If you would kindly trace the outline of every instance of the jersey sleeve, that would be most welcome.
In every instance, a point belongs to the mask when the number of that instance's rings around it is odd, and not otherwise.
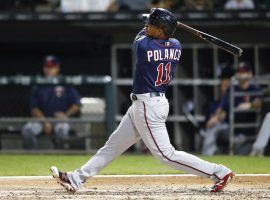
[[[229,89],[228,88],[225,94],[224,94],[220,101],[219,107],[223,110],[227,112],[228,112],[229,108],[229,101],[230,95],[229,97],[230,93]]]
[[[145,34],[145,28],[143,28],[137,35],[135,38],[134,42],[133,43],[133,48],[134,52],[138,52],[137,51],[141,44],[143,40],[147,38]]]
[[[82,104],[80,102],[81,97],[77,90],[73,87],[71,87],[69,88],[68,101],[70,106],[76,104],[74,105],[78,105]]]
[[[38,94],[39,89],[38,86],[34,86],[34,88],[33,86],[31,90],[30,101],[30,107],[31,109],[35,108],[39,108],[40,107],[40,103],[39,99]]]
[[[182,46],[180,42],[178,42],[180,41],[175,38],[171,38],[169,39],[171,43],[172,42],[175,46],[176,45],[178,49],[182,50]]]
[[[260,92],[261,90],[260,86],[257,86],[257,85],[253,87],[252,91],[255,92]],[[254,95],[251,97],[251,101],[255,100],[256,99],[261,99],[261,96],[259,95]]]

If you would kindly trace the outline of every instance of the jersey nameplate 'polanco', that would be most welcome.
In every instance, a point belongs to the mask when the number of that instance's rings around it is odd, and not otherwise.
[[[137,59],[136,68],[133,85],[133,94],[140,94],[152,92],[156,92],[165,93],[168,85],[173,78],[175,73],[176,67],[180,59],[181,53],[181,44],[177,39],[171,38],[167,40],[155,39],[145,36],[145,30],[139,31],[139,33],[135,39],[133,46],[135,54]]]

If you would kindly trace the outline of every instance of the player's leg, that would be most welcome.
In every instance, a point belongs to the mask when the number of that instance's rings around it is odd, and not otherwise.
[[[253,148],[251,154],[252,156],[257,155],[263,155],[264,151],[265,148],[269,141],[270,137],[270,113],[267,113],[263,121],[263,123],[260,129],[255,142],[253,145]]]
[[[139,132],[143,140],[153,155],[159,160],[163,163],[172,167],[176,169],[201,176],[211,178],[212,176],[215,180],[219,180],[224,178],[232,172],[227,168],[225,166],[212,163],[203,160],[197,157],[182,151],[177,151],[170,143],[165,123],[167,116],[169,107],[166,98],[160,98],[158,102],[152,102],[158,100],[153,100],[146,102],[136,101],[134,112],[135,125]]]
[[[123,118],[118,127],[112,134],[108,140],[102,148],[84,165],[79,169],[78,169],[73,172],[69,172],[68,177],[72,185],[77,190],[88,178],[93,176],[99,173],[99,171],[109,164],[113,160],[120,155],[125,151],[131,146],[141,139],[132,121],[132,113],[130,108],[126,114]]]
[[[224,133],[224,131],[227,131],[228,133],[229,128],[227,123],[219,123],[214,126],[206,130],[205,135],[203,142],[202,153],[204,155],[214,155],[217,150],[218,150],[217,145],[217,138],[220,133]]]
[[[65,122],[59,122],[54,125],[54,137],[56,145],[58,148],[62,148],[66,147],[66,141],[69,137],[70,128],[70,124],[69,124]]]
[[[22,130],[22,134],[24,142],[24,148],[29,149],[37,149],[38,147],[37,135],[39,135],[42,131],[42,124],[40,123],[34,122],[30,122],[23,126]]]

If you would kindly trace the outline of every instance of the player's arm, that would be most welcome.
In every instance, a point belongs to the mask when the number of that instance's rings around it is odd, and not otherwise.
[[[42,119],[43,121],[43,130],[45,134],[51,134],[53,130],[53,127],[51,123],[46,121],[45,119],[46,117],[40,108],[39,109],[40,105],[38,94],[38,87],[33,87],[31,93],[31,102],[30,100],[31,108],[31,115],[36,118]]]
[[[221,108],[218,108],[216,112],[216,116],[217,116],[219,122],[225,121],[224,120],[226,117],[226,111]]]
[[[219,107],[216,111],[214,115],[210,117],[211,118],[207,121],[206,126],[208,128],[210,128],[217,124],[222,122],[224,121],[226,117],[226,113],[223,109]]]
[[[45,118],[45,117],[43,113],[39,108],[35,107],[31,109],[31,114],[33,117],[40,118]]]
[[[251,108],[256,109],[257,109],[261,108],[262,104],[262,100],[259,98],[255,98],[251,103]]]
[[[218,107],[215,112],[213,116],[210,118],[206,124],[206,127],[209,128],[213,127],[215,125],[224,121],[227,115],[226,110],[228,110],[229,104],[229,90],[227,90],[225,94],[221,99],[221,100]]]
[[[54,116],[60,119],[65,119],[70,117],[78,113],[80,109],[80,106],[78,104],[74,104],[72,105],[68,108],[66,112],[56,112],[55,111]]]
[[[244,102],[240,104],[237,108],[239,110],[245,110],[254,109],[258,109],[260,108],[262,104],[261,99],[257,98],[256,97],[253,101],[249,102]]]
[[[262,100],[260,96],[254,96],[251,101],[251,108],[254,109],[260,109],[262,105]],[[258,86],[256,86],[255,89],[255,91],[260,92],[261,90],[262,89]]]
[[[145,28],[144,28],[136,35],[135,40],[134,42],[142,38],[143,37],[145,37]]]
[[[39,90],[38,86],[34,86],[31,90],[30,104],[31,110],[31,114],[33,117],[40,118],[45,118],[45,116],[41,109],[40,108],[40,104],[38,92]]]
[[[143,45],[141,45],[143,40],[148,37],[145,36],[145,28],[143,28],[136,36],[133,43],[133,48],[134,52],[138,52],[136,51]]]
[[[261,108],[262,104],[262,101],[260,97],[258,96],[252,96],[250,102],[245,102],[241,103],[238,107],[239,110],[257,109]],[[254,87],[256,88],[252,91],[257,92],[261,91],[262,90],[258,87]]]
[[[74,115],[78,113],[79,113],[81,106],[81,101],[80,103],[81,97],[79,93],[74,87],[70,87],[69,94],[69,103],[70,105],[66,112],[67,117],[73,116]]]
[[[68,117],[72,116],[78,113],[80,109],[80,105],[76,104],[74,104],[70,106],[68,110],[67,110],[65,114],[66,114],[67,118]]]

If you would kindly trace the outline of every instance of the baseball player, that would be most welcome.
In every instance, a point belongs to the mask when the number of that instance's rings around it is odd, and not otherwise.
[[[157,8],[151,10],[151,12],[145,20],[146,24],[144,28],[139,32],[134,41],[133,48],[137,60],[137,64],[133,84],[133,92],[131,95],[132,104],[121,121],[118,127],[112,134],[104,146],[85,164],[79,169],[67,173],[59,171],[56,167],[50,167],[54,178],[69,192],[74,192],[80,188],[88,179],[96,175],[102,169],[119,156],[131,146],[142,139],[145,144],[154,156],[157,159],[162,163],[167,165],[173,168],[204,177],[210,178],[215,182],[211,189],[212,193],[222,190],[233,177],[232,171],[225,166],[208,162],[190,154],[181,151],[177,151],[171,144],[168,135],[165,123],[168,115],[169,107],[168,101],[165,95],[168,86],[174,76],[176,68],[181,55],[181,45],[177,39],[171,38],[176,30],[177,20],[172,13],[164,9]]]
[[[68,118],[71,117],[79,112],[80,108],[80,96],[78,92],[74,87],[66,85],[34,85],[31,90],[31,99],[30,103],[31,111],[31,115],[35,118],[42,119],[42,122],[30,122],[25,125],[22,129],[22,134],[24,141],[24,147],[27,149],[38,149],[38,145],[37,136],[43,133],[47,135],[53,135],[54,141],[57,148],[63,148],[65,147],[64,143],[69,137],[70,124],[64,121]],[[49,55],[44,58],[43,69],[44,77],[51,78],[60,76],[60,62],[57,56]],[[59,119],[59,122],[50,123],[49,121],[46,121],[46,117],[54,117]]]
[[[207,124],[208,128],[206,131],[202,150],[202,154],[209,156],[214,155],[218,151],[217,138],[222,133],[225,137],[229,137],[229,127],[230,103],[230,89],[228,88],[224,95],[223,95],[217,108],[213,116],[209,120]],[[234,97],[234,106],[238,112],[234,114],[235,121],[239,123],[244,122],[253,122],[255,117],[254,113],[248,113],[245,111],[252,109],[257,109],[261,107],[261,99],[257,96],[252,96],[248,95],[238,96]],[[236,72],[236,77],[239,82],[233,89],[237,92],[259,92],[261,88],[251,83],[250,79],[252,79],[253,75],[251,67],[245,62],[239,62]],[[255,129],[251,128],[239,128],[235,129],[235,138],[246,138],[246,136],[254,134]],[[235,145],[235,150],[237,154],[247,154],[247,148],[244,148],[242,141],[237,145]]]

